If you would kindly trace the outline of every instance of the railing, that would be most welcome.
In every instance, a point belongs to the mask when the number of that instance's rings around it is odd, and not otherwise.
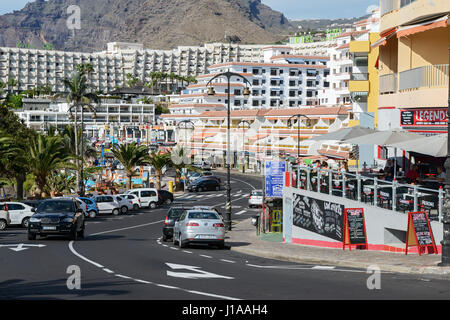
[[[396,93],[397,91],[397,74],[395,73],[393,74],[389,74],[381,76],[380,75],[379,82],[379,90],[380,94],[392,93]]]
[[[293,186],[302,189],[319,193],[332,195],[368,204],[396,212],[401,212],[405,213],[409,212],[426,211],[431,220],[442,222],[443,216],[444,195],[445,195],[443,188],[433,189],[423,187],[416,185],[402,184],[397,181],[387,181],[382,179],[378,179],[376,175],[353,173],[342,172],[328,169],[316,169],[309,167],[299,166],[293,166],[291,170],[294,174]]]
[[[415,89],[425,87],[448,87],[449,68],[449,64],[442,64],[440,65],[434,65],[421,67],[405,71],[400,73],[399,80],[399,90],[404,90]]]
[[[351,76],[351,80],[354,81],[368,81],[369,79],[369,74],[367,73],[352,73]]]
[[[418,0],[401,0],[400,7],[402,8]]]

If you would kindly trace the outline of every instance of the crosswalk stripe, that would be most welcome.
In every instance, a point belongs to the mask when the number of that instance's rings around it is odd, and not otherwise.
[[[246,212],[246,210],[243,210],[237,213],[234,214],[239,215],[240,215]]]

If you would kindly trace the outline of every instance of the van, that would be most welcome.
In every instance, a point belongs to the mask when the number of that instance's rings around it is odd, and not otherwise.
[[[140,208],[147,207],[151,209],[155,209],[156,208],[159,201],[158,193],[157,189],[151,188],[141,188],[139,189],[133,189],[126,192],[126,194],[132,194],[137,196],[138,197],[139,205]]]

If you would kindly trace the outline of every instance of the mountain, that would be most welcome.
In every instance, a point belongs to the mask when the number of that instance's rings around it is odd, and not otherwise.
[[[170,49],[182,45],[199,45],[209,42],[225,42],[225,36],[240,40],[242,44],[259,43],[273,43],[287,38],[294,30],[288,20],[280,13],[261,3],[262,0],[65,0],[36,0],[20,10],[0,16],[0,46],[14,47],[19,43],[38,48],[50,43],[55,49],[60,50],[88,52],[105,50],[107,42],[119,41],[144,43],[144,47],[156,49]],[[72,30],[68,28],[67,21],[69,17],[76,17],[76,12],[66,10],[73,4],[80,8],[80,29]]]

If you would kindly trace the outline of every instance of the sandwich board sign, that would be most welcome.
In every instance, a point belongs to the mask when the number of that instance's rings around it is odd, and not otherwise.
[[[427,214],[424,210],[420,212],[408,212],[408,224],[406,238],[406,249],[405,254],[408,255],[408,247],[413,246],[417,246],[418,250],[419,256],[424,253],[426,248],[428,249],[428,253],[431,254],[431,253],[438,254],[438,253],[430,223]]]
[[[348,246],[351,252],[351,245],[358,246],[364,246],[364,249],[368,250],[367,240],[367,236],[365,224],[364,212],[363,208],[349,208],[344,210],[344,227],[343,246],[343,250],[345,250],[345,246]]]

